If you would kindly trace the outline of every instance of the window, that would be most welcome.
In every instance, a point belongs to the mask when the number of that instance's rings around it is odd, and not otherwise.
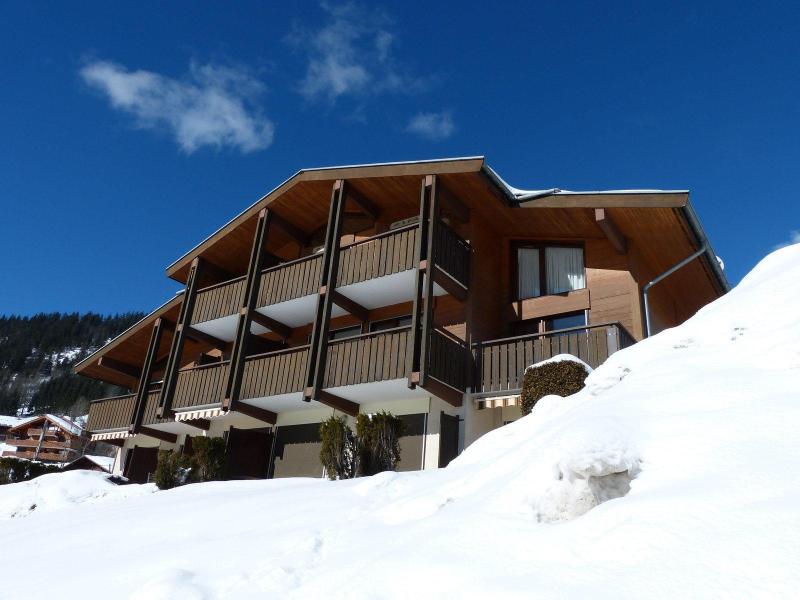
[[[329,331],[329,340],[337,340],[356,336],[361,334],[361,328],[361,325],[352,326]]]
[[[412,321],[411,315],[405,315],[407,316],[397,317],[379,321],[371,322],[369,330],[372,332],[382,331],[411,325]]]
[[[586,326],[586,315],[585,311],[581,311],[574,313],[556,316],[546,320],[546,330],[551,331],[576,327]]]
[[[517,247],[517,296],[520,300],[548,294],[557,294],[585,288],[584,256],[582,247],[533,244],[525,244]]]

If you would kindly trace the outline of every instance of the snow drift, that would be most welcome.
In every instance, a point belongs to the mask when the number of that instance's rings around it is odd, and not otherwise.
[[[800,583],[800,454],[797,430],[800,424],[800,244],[772,253],[733,291],[682,325],[616,354],[589,376],[586,388],[570,398],[542,398],[530,416],[482,437],[446,469],[424,473],[385,473],[368,478],[336,482],[306,479],[207,483],[154,493],[151,486],[131,486],[112,494],[101,473],[80,474],[81,493],[72,493],[74,474],[53,475],[0,489],[0,533],[4,542],[1,598],[26,598],[42,564],[28,559],[48,539],[48,577],[58,582],[62,598],[178,598],[625,597],[792,597]],[[64,490],[48,500],[50,487]],[[33,512],[19,509],[36,502]]]

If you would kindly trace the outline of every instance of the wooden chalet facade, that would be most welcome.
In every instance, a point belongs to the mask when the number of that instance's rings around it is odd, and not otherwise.
[[[508,187],[480,157],[304,170],[291,177],[167,268],[167,275],[185,286],[182,292],[75,367],[78,373],[130,388],[131,394],[91,402],[88,425],[93,437],[119,445],[124,473],[142,480],[154,466],[157,447],[178,448],[194,435],[225,435],[229,442],[229,477],[320,475],[318,425],[329,415],[389,410],[406,421],[402,469],[434,468],[443,465],[483,433],[519,416],[515,400],[524,366],[566,351],[596,367],[614,352],[660,329],[677,325],[729,289],[723,273],[689,202],[688,191],[574,192],[555,190],[524,192]]]
[[[65,418],[47,414],[25,420],[21,423],[7,430],[4,444],[15,449],[2,451],[2,456],[33,460],[49,463],[68,463],[80,457],[88,441],[88,437],[81,427]]]

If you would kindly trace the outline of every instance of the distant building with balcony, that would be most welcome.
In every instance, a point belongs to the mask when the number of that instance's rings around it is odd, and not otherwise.
[[[85,431],[77,424],[67,418],[49,414],[23,420],[6,431],[2,456],[33,460],[48,463],[57,463],[61,464],[71,462],[80,456],[88,441],[88,437]]]
[[[517,400],[524,367],[555,354],[569,352],[596,367],[614,352],[664,328],[679,324],[728,290],[728,283],[684,191],[567,192],[560,190],[521,191],[509,186],[480,157],[300,170],[168,267],[166,275],[185,286],[183,291],[75,367],[78,373],[129,388],[130,394],[91,402],[88,425],[94,439],[116,444],[120,449],[117,471],[142,482],[154,469],[158,448],[181,448],[195,435],[224,436],[228,442],[228,477],[320,476],[319,423],[329,416],[390,411],[404,420],[401,471],[444,466],[482,434],[520,416]]]

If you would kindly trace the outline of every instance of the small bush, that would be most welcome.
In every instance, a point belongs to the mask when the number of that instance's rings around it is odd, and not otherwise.
[[[400,459],[399,439],[402,434],[403,421],[385,410],[372,415],[359,414],[356,423],[357,451],[357,460],[356,471],[359,476],[373,475],[381,472],[395,470]]]
[[[159,489],[165,490],[180,486],[185,484],[191,482],[191,476],[196,469],[190,457],[172,450],[159,450],[158,455],[157,464],[154,476],[155,482]]]
[[[563,397],[571,395],[579,391],[584,387],[584,383],[588,373],[583,364],[572,360],[563,360],[556,362],[549,362],[536,366],[530,367],[525,371],[521,393],[521,408],[523,416],[529,414],[537,402],[546,395],[558,395]]]
[[[210,437],[198,436],[192,438],[192,456],[196,464],[198,480],[203,482],[221,480],[224,476],[226,461],[226,444],[224,439],[219,437]]]
[[[346,417],[342,416],[337,417],[331,416],[320,424],[320,432],[321,442],[320,459],[326,471],[328,478],[332,480],[349,479],[355,476],[355,453],[356,442],[352,431],[348,424]]]
[[[11,483],[16,483],[33,479],[41,475],[52,473],[61,472],[61,467],[54,465],[50,465],[42,463],[14,457],[2,457],[0,460],[0,485]]]

